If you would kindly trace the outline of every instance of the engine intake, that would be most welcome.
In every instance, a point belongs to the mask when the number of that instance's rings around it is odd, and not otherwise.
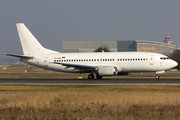
[[[103,67],[99,67],[99,68],[98,72],[99,76],[111,76],[119,74],[118,73],[117,67],[113,66],[107,66]]]

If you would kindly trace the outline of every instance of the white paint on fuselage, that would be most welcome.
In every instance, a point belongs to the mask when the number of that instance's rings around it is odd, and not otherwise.
[[[35,58],[31,59],[27,60],[28,59],[22,59],[23,62],[40,67],[52,70],[63,72],[74,72],[78,73],[79,72],[84,72],[77,69],[74,69],[74,67],[66,68],[66,66],[63,66],[59,64],[55,64],[53,60],[64,60],[77,60],[79,61],[63,62],[61,63],[77,64],[81,65],[98,66],[96,67],[103,66],[115,66],[117,67],[119,72],[147,72],[154,71],[152,72],[158,71],[167,70],[176,66],[178,66],[176,62],[170,59],[162,60],[161,57],[168,57],[166,56],[158,53],[140,52],[106,52],[102,53],[100,52],[98,53],[57,53],[49,54],[31,55]],[[114,61],[97,61],[97,59],[114,59]],[[85,59],[91,59],[91,61],[80,61],[78,60],[83,60]],[[118,61],[118,60],[123,59],[125,60],[123,61]],[[150,61],[152,55],[153,59],[151,60]],[[133,59],[138,59],[134,61],[133,60]],[[96,61],[93,60],[96,59]],[[66,57],[64,58],[61,57]]]
[[[56,51],[48,49],[43,47],[39,42],[23,23],[18,23],[16,24],[19,36],[23,51],[24,55],[6,54],[5,55],[16,57],[19,57],[23,62],[43,68],[62,72],[89,73],[96,73],[96,75],[97,79],[101,79],[103,75],[118,75],[117,73],[117,72],[125,72],[125,74],[128,72],[152,72],[163,73],[165,69],[166,70],[174,67],[177,66],[177,62],[174,61],[170,59],[169,60],[167,56],[160,54],[156,53],[136,52],[110,52],[88,53],[60,53]],[[94,74],[87,75],[89,79],[94,78]],[[102,59],[102,61],[99,60]],[[159,78],[158,75],[157,78]]]

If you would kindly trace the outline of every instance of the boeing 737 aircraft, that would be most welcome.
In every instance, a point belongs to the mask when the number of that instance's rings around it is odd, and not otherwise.
[[[5,55],[16,57],[19,57],[21,61],[29,64],[32,65],[47,69],[53,70],[61,72],[78,73],[90,73],[88,76],[89,79],[94,79],[94,75],[95,73],[97,79],[101,79],[103,75],[104,76],[125,75],[127,75],[131,72],[156,72],[156,79],[159,79],[158,73],[164,73],[166,69],[167,70],[176,66],[177,66],[177,62],[174,61],[170,59],[166,56],[162,54],[146,52],[110,52],[88,53],[62,53],[48,49],[44,48],[32,34],[28,29],[23,23],[18,23],[16,24],[24,55],[6,54]]]

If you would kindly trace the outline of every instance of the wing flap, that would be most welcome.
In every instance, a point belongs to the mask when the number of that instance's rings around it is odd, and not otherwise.
[[[53,62],[56,64],[58,64],[68,67],[66,68],[73,67],[76,69],[82,69],[86,71],[87,70],[96,70],[99,68],[96,66],[82,65],[76,64],[62,63]]]

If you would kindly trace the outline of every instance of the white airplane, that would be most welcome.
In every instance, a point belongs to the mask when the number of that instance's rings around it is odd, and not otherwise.
[[[105,76],[124,75],[128,75],[128,73],[133,72],[156,72],[156,80],[157,79],[161,78],[157,75],[159,73],[164,73],[166,69],[167,70],[176,66],[177,66],[177,62],[174,61],[170,59],[166,56],[162,54],[146,52],[102,52],[104,51],[97,53],[62,53],[48,49],[44,48],[32,34],[28,29],[23,23],[18,23],[16,24],[24,55],[6,54],[5,55],[16,57],[19,57],[21,61],[29,64],[32,65],[43,68],[61,72],[78,73],[90,73],[88,76],[89,79],[94,79],[94,74],[96,74],[96,78],[101,80],[102,76]]]

